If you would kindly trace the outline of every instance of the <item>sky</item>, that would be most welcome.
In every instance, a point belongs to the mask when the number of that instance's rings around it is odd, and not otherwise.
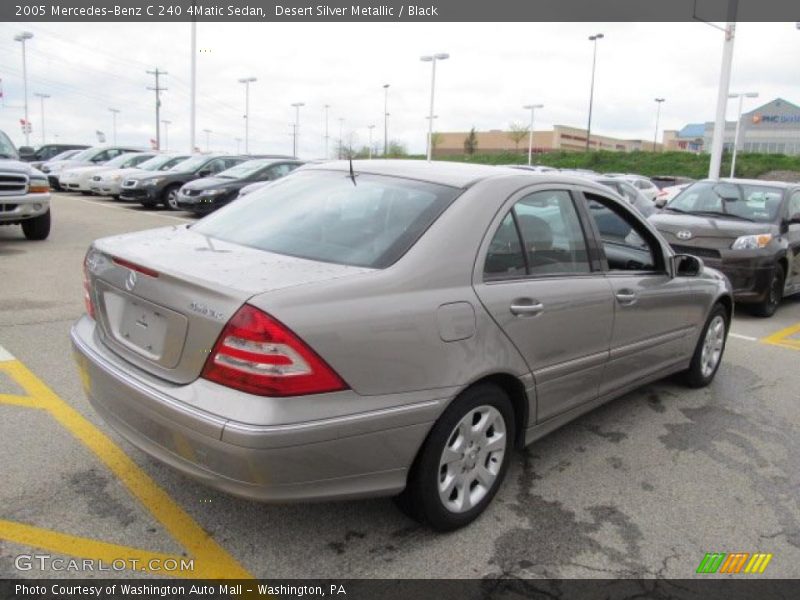
[[[373,143],[383,145],[384,84],[388,84],[389,138],[404,143],[411,152],[424,153],[431,88],[431,63],[420,62],[420,55],[448,52],[450,59],[437,63],[434,131],[504,130],[513,122],[529,124],[523,104],[544,104],[536,113],[536,131],[558,125],[586,127],[593,48],[588,36],[602,31],[605,37],[598,42],[592,132],[632,139],[653,139],[657,97],[664,97],[659,131],[714,119],[724,33],[704,23],[201,23],[197,25],[197,146],[214,151],[234,152],[244,133],[245,90],[238,78],[257,77],[250,87],[250,153],[291,153],[295,102],[302,102],[298,156],[305,158],[325,157],[325,103],[329,106],[329,153],[333,152],[340,135],[358,147],[369,142],[369,125],[373,125]],[[117,143],[146,146],[155,135],[155,93],[146,89],[155,83],[146,70],[164,69],[161,119],[168,119],[168,150],[189,150],[190,23],[1,23],[0,28],[0,77],[4,94],[0,107],[0,126],[19,146],[25,142],[18,122],[24,113],[21,45],[12,38],[23,30],[35,34],[27,43],[29,118],[33,125],[30,145],[42,144],[39,92],[51,95],[45,101],[45,141],[95,144],[98,129],[112,142],[112,108],[117,108]],[[741,23],[737,25],[731,91],[759,92],[760,98],[746,101],[745,112],[778,97],[800,104],[800,32],[793,23]],[[729,102],[728,119],[735,119],[736,102]]]

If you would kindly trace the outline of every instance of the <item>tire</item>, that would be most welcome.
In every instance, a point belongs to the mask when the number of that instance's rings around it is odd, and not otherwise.
[[[165,189],[162,196],[162,201],[165,206],[170,210],[181,210],[177,203],[177,195],[181,185],[172,185]]]
[[[775,267],[772,279],[770,281],[770,286],[766,297],[764,301],[751,307],[751,312],[755,315],[763,318],[767,318],[773,316],[782,300],[785,277],[784,271],[782,265],[778,264]]]
[[[729,324],[729,316],[725,307],[718,302],[712,309],[697,343],[690,366],[684,373],[684,379],[687,385],[694,388],[700,388],[709,385],[714,378],[721,363],[724,352]]]
[[[85,196],[90,196],[94,194],[91,191],[87,191],[81,190],[80,193]]]
[[[411,517],[439,531],[450,531],[467,525],[479,516],[490,503],[501,484],[507,470],[514,444],[515,423],[513,407],[506,393],[496,385],[484,383],[468,389],[455,399],[433,426],[412,467],[406,489],[395,499],[398,507]],[[487,439],[492,439],[493,451],[487,448]],[[448,480],[454,484],[445,486],[440,494],[440,487]],[[475,435],[470,446],[470,434]],[[448,463],[446,456],[454,459]]]
[[[51,227],[51,216],[49,208],[46,213],[33,218],[22,221],[22,229],[25,236],[28,240],[33,240],[38,241],[45,240],[49,235]]]

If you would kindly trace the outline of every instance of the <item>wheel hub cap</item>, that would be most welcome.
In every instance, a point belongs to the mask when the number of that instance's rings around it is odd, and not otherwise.
[[[725,321],[720,315],[716,315],[709,324],[703,344],[701,358],[701,372],[704,377],[709,377],[715,370],[721,358],[725,337]]]

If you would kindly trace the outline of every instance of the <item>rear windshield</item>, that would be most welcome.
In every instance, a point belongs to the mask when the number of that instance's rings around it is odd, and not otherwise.
[[[398,178],[364,174],[355,176],[355,184],[350,176],[340,172],[314,170],[295,173],[247,195],[194,225],[193,230],[211,237],[280,254],[345,265],[384,268],[394,263],[408,250],[461,191],[456,188]]]

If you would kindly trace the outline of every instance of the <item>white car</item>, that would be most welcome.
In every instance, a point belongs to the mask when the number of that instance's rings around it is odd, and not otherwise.
[[[624,179],[630,183],[646,197],[651,201],[654,202],[659,191],[659,188],[648,178],[642,175],[630,174],[608,173],[607,176]]]
[[[124,179],[135,173],[142,173],[167,170],[190,156],[188,155],[175,155],[159,154],[139,164],[135,167],[129,167],[107,170],[94,175],[90,183],[90,191],[95,194],[99,195],[110,196],[115,199],[119,198],[121,184]]]
[[[687,183],[678,185],[665,187],[658,192],[655,201],[655,205],[659,207],[663,207],[681,192],[692,184],[690,183]]]
[[[49,186],[57,191],[61,189],[59,183],[58,178],[63,170],[83,166],[89,166],[102,164],[122,154],[132,152],[142,152],[146,150],[142,148],[113,146],[97,146],[83,150],[69,159],[48,161],[42,165],[40,170],[48,176]]]
[[[84,166],[72,168],[64,169],[59,176],[59,184],[62,189],[66,191],[71,191],[80,192],[87,195],[92,193],[90,187],[93,177],[99,173],[120,168],[134,167],[154,157],[156,152],[141,152],[139,153],[130,153],[122,154],[100,165]]]

